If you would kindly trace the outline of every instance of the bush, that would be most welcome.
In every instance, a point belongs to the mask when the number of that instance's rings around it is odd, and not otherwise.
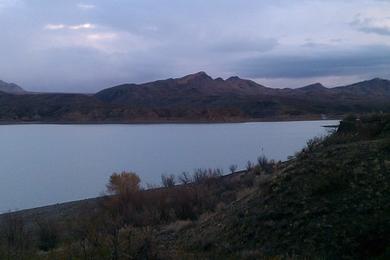
[[[189,173],[185,172],[183,172],[178,176],[178,180],[179,180],[181,184],[188,184],[192,182],[193,181],[192,178]]]
[[[250,161],[248,161],[246,166],[246,170],[249,171],[251,171],[252,170],[254,166],[252,162]]]
[[[233,173],[237,171],[238,166],[234,164],[230,166],[229,169],[231,173]]]
[[[198,184],[209,182],[212,180],[222,176],[223,175],[223,171],[220,169],[204,169],[198,168],[200,169],[195,170],[193,176],[193,181]]]
[[[175,180],[175,176],[173,175],[161,175],[162,185],[167,188],[174,187],[176,182]]]
[[[273,167],[275,163],[273,160],[269,160],[263,155],[259,157],[258,158],[258,165],[260,169],[261,170],[265,173],[268,174],[272,173],[273,169]]]
[[[119,174],[115,173],[113,173],[110,177],[109,183],[107,185],[107,191],[109,194],[120,195],[125,195],[130,194],[136,192],[140,190],[140,179],[138,175],[136,173],[132,172],[126,172],[124,171]]]
[[[23,217],[17,214],[13,213],[9,213],[3,217],[1,221],[0,232],[0,246],[3,245],[4,254],[5,255],[1,254],[1,246],[0,249],[0,258],[15,259],[23,259],[26,252],[30,249],[32,240],[30,232],[28,231]]]
[[[56,248],[58,246],[59,242],[59,233],[58,228],[54,222],[48,221],[38,222],[38,248],[41,250],[46,251],[46,252]]]
[[[312,151],[323,142],[325,138],[323,137],[315,137],[310,139],[306,142],[306,144],[307,150],[311,152]]]

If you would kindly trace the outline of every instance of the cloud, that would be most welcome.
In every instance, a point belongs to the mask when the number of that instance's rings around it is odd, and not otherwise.
[[[80,9],[85,10],[90,10],[95,8],[96,6],[92,4],[79,3],[78,5],[77,3],[77,7]]]
[[[109,40],[113,40],[116,39],[118,35],[115,33],[97,33],[95,34],[90,34],[86,35],[87,39],[89,39],[93,41]]]
[[[60,30],[65,29],[74,30],[91,29],[97,28],[96,27],[96,25],[88,23],[84,23],[86,24],[69,25],[59,24],[48,24],[44,26],[44,29],[49,30]]]
[[[60,30],[65,28],[67,27],[63,24],[49,24],[45,25],[44,29],[49,30]]]
[[[307,39],[304,44],[300,45],[303,47],[308,48],[325,48],[330,46],[330,44],[326,43],[321,43],[312,41],[311,39]],[[332,39],[330,42],[334,43],[333,42]]]
[[[223,37],[215,43],[211,43],[211,50],[218,52],[237,53],[260,52],[265,52],[271,50],[278,45],[277,39],[273,38],[251,37]]]
[[[69,26],[67,27],[72,30],[89,29],[94,29],[96,26],[92,24],[88,23],[84,23],[86,24],[82,24]]]
[[[375,18],[371,17],[362,17],[362,15],[357,15],[353,21],[352,20],[351,25],[361,32],[378,34],[381,35],[390,36],[390,17],[384,17],[380,18],[376,17]]]
[[[60,24],[56,25],[47,25],[45,28],[49,30],[62,30],[56,33],[46,33],[38,38],[45,39],[35,43],[36,49],[69,48],[88,48],[109,54],[142,52],[148,50],[154,44],[153,40],[144,38],[143,36],[125,31],[116,30],[112,28],[101,26],[98,27],[87,24],[72,26],[63,26]],[[83,30],[81,29],[94,29],[92,30]]]
[[[312,53],[301,53],[297,50],[295,54],[288,54],[284,55],[280,54],[263,55],[253,58],[244,59],[233,65],[231,69],[238,72],[244,77],[257,78],[299,78],[325,76],[332,76],[365,75],[381,73],[387,74],[390,69],[390,46],[382,45],[374,46],[362,46],[350,49],[328,49],[324,51],[319,51]]]

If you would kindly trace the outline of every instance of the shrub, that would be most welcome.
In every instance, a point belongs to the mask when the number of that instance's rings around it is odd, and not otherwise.
[[[181,184],[188,184],[192,182],[193,181],[192,178],[189,173],[185,172],[183,172],[178,176],[178,180],[179,180]]]
[[[198,184],[207,182],[223,175],[223,171],[220,169],[204,169],[198,168],[200,169],[196,169],[193,174],[193,181]]]
[[[246,167],[247,172],[248,171],[251,171],[253,168],[254,167],[252,162],[248,160]]]
[[[234,164],[232,164],[229,168],[230,172],[233,173],[237,171],[238,166]]]
[[[176,182],[175,177],[174,175],[161,175],[162,185],[167,188],[174,187]]]
[[[323,137],[316,137],[309,139],[306,143],[307,149],[308,151],[312,151],[323,142],[325,138]]]
[[[31,246],[31,235],[27,228],[23,217],[17,214],[13,213],[9,213],[3,217],[1,221],[0,232],[0,245],[4,245],[5,254],[3,257],[0,249],[0,258],[4,257],[8,259],[22,259],[27,251]]]
[[[54,222],[48,221],[38,222],[38,247],[39,249],[47,252],[57,247],[59,243],[59,232],[58,228]]]
[[[142,209],[143,200],[140,185],[140,179],[136,173],[132,172],[123,172],[119,174],[115,173],[110,176],[109,184],[108,182],[107,187],[107,192],[109,196],[106,196],[102,202],[101,209],[109,215],[111,219],[116,225],[120,226],[119,222],[120,223],[131,223],[137,220],[138,216],[136,212]]]
[[[136,192],[140,190],[140,179],[136,173],[132,172],[126,172],[124,171],[119,174],[115,173],[113,173],[110,177],[109,183],[107,185],[107,191],[109,194],[120,195],[124,195]]]
[[[258,157],[258,165],[263,172],[267,174],[272,173],[273,169],[273,167],[275,163],[273,160],[269,160],[263,155]]]

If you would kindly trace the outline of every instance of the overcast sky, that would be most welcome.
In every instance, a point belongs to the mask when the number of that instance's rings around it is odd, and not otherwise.
[[[90,92],[125,82],[142,82],[179,76],[203,70],[214,77],[228,77],[234,75],[255,80],[259,83],[272,87],[297,87],[318,81],[327,86],[335,86],[375,77],[390,78],[390,1],[382,0],[261,0],[97,0],[85,1],[63,0],[0,0],[0,79],[18,84],[28,90],[37,91]]]

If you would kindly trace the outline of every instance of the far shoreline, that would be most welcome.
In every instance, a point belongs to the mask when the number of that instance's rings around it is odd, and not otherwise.
[[[324,118],[313,116],[306,117],[294,117],[286,118],[282,117],[272,118],[242,119],[213,120],[174,120],[176,119],[168,120],[140,120],[124,121],[120,120],[104,121],[43,121],[0,121],[0,126],[5,125],[149,125],[172,124],[222,124],[245,123],[275,122],[290,122],[313,121],[320,121],[337,120],[341,120],[344,116],[331,116]]]

